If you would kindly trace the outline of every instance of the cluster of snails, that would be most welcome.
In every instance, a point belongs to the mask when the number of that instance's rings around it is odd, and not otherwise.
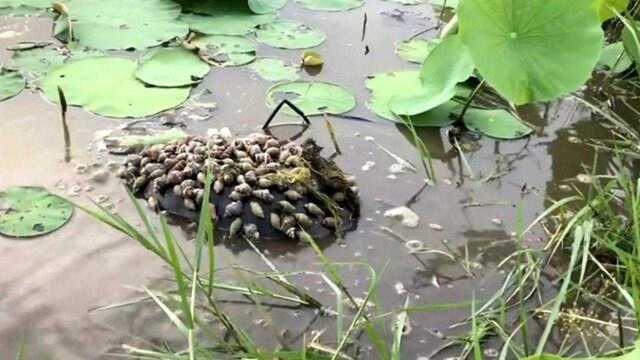
[[[344,176],[333,162],[319,157],[320,148],[312,141],[301,144],[260,133],[254,133],[244,137],[234,137],[220,133],[216,133],[209,137],[193,136],[166,144],[149,146],[138,153],[128,155],[119,174],[134,194],[145,197],[150,208],[194,219],[204,199],[207,172],[212,174],[209,204],[212,217],[219,228],[228,230],[229,237],[244,236],[253,240],[261,239],[261,234],[269,233],[269,237],[280,237],[298,238],[311,231],[321,229],[333,232],[340,228],[344,221],[349,221],[357,217],[357,207],[352,203],[357,202],[356,188],[352,177]]]

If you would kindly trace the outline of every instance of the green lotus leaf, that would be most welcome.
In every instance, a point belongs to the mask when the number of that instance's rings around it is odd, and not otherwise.
[[[249,69],[257,74],[264,79],[270,81],[294,81],[299,78],[298,71],[299,71],[299,67],[285,63],[284,60],[273,58],[259,58],[247,67]]]
[[[273,22],[259,26],[256,35],[256,39],[260,42],[273,47],[287,49],[302,49],[314,47],[323,43],[326,37],[322,32],[304,24],[298,22],[287,20],[277,20]]]
[[[255,14],[247,5],[237,1],[231,1],[217,2],[206,1],[202,2],[192,2],[182,5],[186,8],[184,9],[194,13],[182,14],[179,19],[188,24],[193,31],[208,35],[246,35],[251,33],[255,30],[257,26],[273,21],[277,15],[272,13],[262,14]]]
[[[498,139],[517,139],[528,135],[532,133],[533,129],[526,125],[520,120],[507,111],[502,109],[494,110],[477,109],[471,108],[466,111],[463,120],[468,129]]]
[[[33,237],[50,233],[60,228],[68,222],[73,213],[73,208],[72,204],[40,187],[11,187],[0,193],[0,234],[7,236],[20,238]]]
[[[180,6],[170,0],[68,0],[64,3],[68,9],[68,15],[63,15],[57,20],[54,32],[61,41],[69,41],[69,19],[72,24],[72,31],[73,37],[80,45],[102,50],[143,49],[149,47],[156,46],[172,39],[186,36],[188,32],[188,25],[178,20],[181,10]]]
[[[448,101],[455,96],[457,83],[464,81],[472,75],[474,67],[473,62],[465,46],[457,35],[447,38],[434,48],[422,65],[420,76],[422,87],[414,92],[407,92],[392,97],[389,103],[390,110],[397,115],[416,115],[432,109]]]
[[[209,65],[200,60],[198,56],[191,51],[181,47],[169,48],[153,49],[144,54],[136,72],[136,77],[143,82],[154,86],[167,87],[175,87],[191,85],[200,82],[208,73],[210,69]]]
[[[240,66],[252,62],[256,56],[256,44],[252,41],[244,37],[238,36],[216,35],[196,37],[189,44],[198,49],[199,56],[206,62],[213,65],[225,67],[226,66]]]
[[[593,0],[593,5],[601,22],[616,16],[616,12],[621,13],[626,9],[629,4],[629,0]]]
[[[0,16],[21,16],[38,14],[44,12],[46,9],[51,8],[51,0],[0,0]]]
[[[426,59],[430,53],[441,41],[440,39],[410,39],[412,40],[407,40],[397,43],[395,51],[399,57],[410,62],[422,64]]]
[[[609,70],[613,73],[620,73],[626,70],[632,65],[632,61],[629,56],[626,52],[623,43],[620,41],[605,46],[602,52],[599,60],[596,66],[600,68],[605,68]]]
[[[529,102],[550,100],[577,89],[590,77],[591,72],[599,57],[603,40],[603,32],[596,14],[593,10],[589,1],[579,0],[545,1],[517,0],[463,0],[458,7],[459,33],[467,47],[480,74],[503,96],[515,104],[524,104]]]
[[[12,54],[11,65],[12,68],[19,70],[33,80],[38,80],[47,74],[51,69],[64,63],[67,57],[57,49],[46,47],[38,47],[29,49],[16,51]]]
[[[286,99],[290,101],[303,111],[306,115],[331,114],[339,114],[347,112],[353,109],[356,104],[356,100],[353,94],[346,89],[336,84],[325,82],[295,81],[273,85],[268,91],[266,103],[270,107],[276,107],[281,100]],[[292,112],[285,110],[290,115]]]
[[[265,14],[274,12],[278,10],[283,7],[287,2],[287,0],[248,0],[248,5],[250,9],[254,12],[258,14]],[[236,0],[230,0],[233,1],[238,1]]]
[[[25,80],[19,72],[17,71],[4,68],[0,68],[0,101],[4,101],[17,95],[25,88],[26,84]]]
[[[454,122],[454,119],[449,116],[453,111],[453,107],[457,104],[452,101],[447,102],[429,111],[412,116],[407,116],[397,117],[389,108],[389,103],[394,96],[401,95],[407,92],[412,93],[420,91],[422,87],[419,76],[421,74],[416,70],[402,70],[375,74],[369,77],[366,81],[366,87],[370,91],[371,95],[367,105],[371,110],[379,116],[387,120],[398,123],[402,123],[409,120],[414,126],[423,127],[421,126],[438,127],[446,126]]]
[[[149,116],[180,105],[189,97],[190,87],[174,88],[167,88],[149,87],[137,79],[135,75],[138,65],[136,61],[118,57],[95,57],[69,62],[54,69],[42,80],[41,87],[44,94],[50,101],[58,103],[58,86],[62,89],[69,105],[81,106],[87,110],[100,115],[119,118],[128,117],[140,117]]]
[[[329,11],[342,11],[351,9],[359,7],[363,5],[364,0],[297,0],[295,1],[304,7],[312,10]]]

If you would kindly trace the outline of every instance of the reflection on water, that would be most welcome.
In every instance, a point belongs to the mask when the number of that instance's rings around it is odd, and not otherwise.
[[[557,185],[583,171],[577,158],[590,165],[593,156],[568,138],[602,134],[598,127],[583,118],[585,113],[569,100],[545,106],[531,106],[521,109],[523,116],[540,130],[528,140],[500,141],[468,135],[460,141],[468,168],[450,142],[445,129],[421,129],[417,131],[432,155],[437,182],[426,188],[422,172],[391,173],[389,167],[396,162],[366,137],[414,164],[421,164],[409,133],[400,127],[378,120],[371,122],[331,118],[343,154],[335,159],[341,168],[357,177],[362,199],[362,215],[358,229],[339,241],[323,244],[326,256],[338,262],[367,262],[378,271],[385,269],[379,287],[380,304],[387,309],[402,306],[408,294],[412,304],[449,303],[468,299],[475,288],[478,298],[494,292],[501,279],[493,269],[512,249],[511,234],[515,229],[515,206],[521,206],[525,221],[531,221],[544,208],[546,193],[558,198]],[[101,359],[106,352],[118,350],[121,343],[145,344],[181,340],[158,310],[148,303],[99,312],[88,312],[95,307],[140,298],[139,285],[162,288],[168,272],[159,261],[135,244],[77,211],[69,225],[48,236],[27,241],[0,240],[0,359],[12,358],[22,340],[27,346],[28,359]],[[68,113],[74,159],[70,165],[63,162],[64,146],[57,108],[29,90],[14,99],[0,103],[0,159],[2,163],[1,189],[11,185],[41,185],[77,201],[101,198],[131,220],[135,213],[114,175],[104,183],[93,183],[87,174],[78,174],[75,167],[82,163],[99,170],[113,158],[94,146],[94,133],[122,125],[126,121],[100,118],[75,108]],[[326,60],[321,72],[302,76],[340,83],[356,92],[359,104],[352,114],[363,118],[376,119],[365,107],[367,96],[364,81],[368,74],[395,69],[417,67],[401,61],[393,52],[393,43],[435,23],[427,6],[407,7],[421,15],[397,11],[394,2],[368,1],[366,7],[345,13],[313,13],[290,3],[283,16],[301,19],[328,32],[328,41],[317,49]],[[264,95],[270,85],[240,68],[215,69],[196,91],[211,89],[206,99],[219,105],[208,120],[178,116],[186,132],[203,133],[209,128],[226,126],[241,134],[259,130],[271,111],[264,105]],[[303,309],[273,308],[261,312],[236,295],[220,292],[221,307],[262,344],[298,344],[310,323],[313,329],[330,328],[332,320]],[[432,335],[431,329],[444,329],[467,312],[417,314],[410,318],[414,329],[403,344],[408,359],[425,356],[444,341]],[[256,280],[238,267],[267,271],[264,262],[243,244],[222,242],[216,247],[220,280],[239,284]],[[322,268],[312,250],[298,243],[258,243],[280,271],[316,271]],[[17,41],[49,40],[49,19],[1,19],[0,31],[12,29],[18,36],[0,39],[2,49]],[[406,239],[418,239],[429,248],[470,256],[474,263],[467,269],[443,256],[420,256],[420,261],[408,253],[405,245],[379,229],[384,226]],[[421,226],[412,230],[382,216],[385,210],[408,203],[421,219]],[[321,280],[311,275],[293,279],[326,304],[334,304],[335,296]],[[356,266],[343,269],[343,275],[353,294],[361,297],[368,287],[368,271]],[[322,118],[312,118],[312,125],[300,138],[314,136],[329,156],[333,146]],[[259,45],[260,56],[276,55],[297,63],[300,52],[275,50]],[[191,234],[174,226],[184,248],[189,251]],[[286,127],[275,130],[282,137],[295,136],[298,130]],[[365,41],[361,42],[364,11],[369,16]],[[293,120],[280,114],[275,121]],[[288,336],[278,336],[280,329],[287,329]],[[3,52],[0,59],[6,60],[8,52]],[[435,36],[435,29],[424,35]],[[365,56],[365,44],[371,51]]]

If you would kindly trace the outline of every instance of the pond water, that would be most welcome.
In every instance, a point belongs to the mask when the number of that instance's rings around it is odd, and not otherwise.
[[[424,172],[408,172],[391,177],[389,167],[395,162],[376,143],[418,166],[421,162],[406,130],[378,118],[365,107],[368,95],[364,82],[368,74],[415,67],[394,54],[394,43],[437,24],[436,15],[428,5],[404,7],[390,1],[368,1],[364,7],[346,12],[327,13],[304,10],[292,2],[281,12],[283,17],[298,19],[326,31],[327,41],[316,49],[327,61],[319,74],[302,74],[305,79],[328,80],[345,86],[355,92],[359,105],[350,113],[372,122],[330,118],[344,153],[335,160],[346,172],[356,176],[362,202],[362,215],[357,230],[347,234],[343,240],[322,244],[327,257],[337,262],[365,262],[381,273],[379,292],[381,306],[387,309],[402,307],[408,296],[410,305],[458,302],[491,296],[501,284],[502,276],[494,267],[513,250],[518,206],[527,224],[544,209],[547,197],[560,197],[565,180],[585,171],[580,164],[591,165],[594,155],[583,145],[575,143],[572,138],[603,137],[605,132],[571,99],[521,109],[523,117],[538,129],[531,137],[513,142],[470,137],[463,143],[471,175],[447,137],[446,130],[430,129],[418,130],[433,158],[437,183],[425,187]],[[162,338],[179,339],[161,312],[148,303],[95,313],[92,309],[141,297],[140,286],[160,286],[169,273],[159,260],[135,243],[77,211],[69,224],[47,236],[29,240],[0,239],[0,359],[13,358],[22,341],[33,359],[101,359],[110,351],[119,351],[120,343],[141,344]],[[111,170],[107,182],[93,182],[90,174],[122,159],[107,153],[93,140],[96,132],[121,126],[126,120],[103,118],[74,107],[68,113],[73,161],[64,163],[64,144],[58,106],[49,103],[36,91],[28,91],[0,104],[0,189],[15,185],[39,185],[63,195],[81,202],[106,196],[122,215],[139,223],[120,183]],[[263,100],[270,84],[240,67],[214,69],[195,91],[208,88],[218,106],[210,118],[202,121],[179,117],[188,133],[203,134],[210,128],[229,127],[233,133],[244,134],[258,130],[271,112]],[[260,343],[271,344],[282,329],[288,329],[290,344],[309,326],[321,330],[333,323],[310,310],[275,308],[258,312],[255,307],[231,301],[221,306]],[[403,343],[404,359],[427,356],[447,341],[433,335],[433,329],[455,336],[465,330],[448,326],[463,319],[468,310],[459,311],[431,312],[411,316],[412,331]],[[295,243],[272,242],[260,244],[280,271],[318,270],[322,267],[312,249]],[[0,49],[20,41],[50,40],[51,20],[47,18],[0,18]],[[264,262],[243,244],[220,243],[216,247],[221,277],[242,284],[242,278],[232,265],[265,270]],[[429,249],[455,251],[464,256],[467,247],[474,276],[469,276],[458,263],[438,254],[412,256],[399,238],[420,240]],[[342,272],[353,295],[361,297],[368,288],[368,270],[353,265]],[[321,279],[308,276],[294,280],[322,301],[332,305],[336,297]],[[384,216],[386,210],[408,204],[420,217],[420,226],[412,229]],[[313,137],[330,152],[332,145],[322,118],[315,117],[303,137]],[[275,50],[259,44],[258,55],[299,60],[300,51]],[[540,245],[540,237],[532,232],[525,240],[530,247]],[[184,248],[190,248],[188,234],[176,226]],[[365,40],[361,42],[364,13],[368,18]],[[77,164],[89,165],[88,173],[77,173]],[[235,295],[220,293],[220,298],[243,300]],[[9,52],[0,50],[0,60],[8,60]],[[431,30],[422,36],[435,38],[438,30]],[[441,353],[442,358],[456,353]]]

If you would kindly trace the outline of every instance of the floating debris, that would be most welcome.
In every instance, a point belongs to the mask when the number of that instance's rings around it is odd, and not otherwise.
[[[397,219],[400,220],[403,225],[412,228],[418,227],[420,220],[419,216],[412,210],[405,206],[398,207],[388,210],[384,213],[384,217]]]
[[[439,231],[441,231],[445,229],[440,225],[436,223],[430,223],[429,226],[432,230]]]
[[[210,201],[213,211],[212,216],[217,222],[217,228],[228,231],[230,237],[243,235],[253,240],[265,238],[302,238],[307,233],[322,237],[337,231],[342,232],[354,226],[359,214],[359,202],[354,179],[345,175],[333,162],[324,158],[319,153],[323,150],[310,139],[301,144],[260,133],[249,134],[245,137],[233,137],[227,129],[210,129],[207,136],[191,136],[145,147],[142,151],[128,155],[117,174],[135,194],[150,200],[149,207],[192,220],[196,220],[198,211],[203,202],[206,173],[210,171],[213,177]]]

